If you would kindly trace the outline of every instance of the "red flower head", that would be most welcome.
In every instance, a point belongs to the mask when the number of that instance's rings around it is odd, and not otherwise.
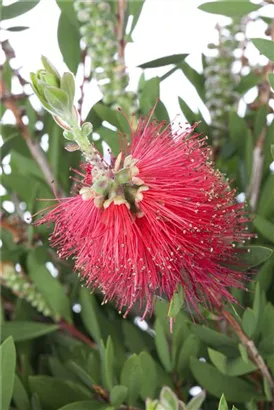
[[[74,255],[75,268],[92,288],[99,288],[104,295],[104,302],[115,300],[120,310],[126,306],[126,314],[137,300],[144,308],[144,315],[151,309],[155,295],[163,295],[170,299],[180,284],[183,288],[186,302],[196,309],[199,302],[214,306],[221,298],[233,299],[228,290],[230,286],[241,287],[242,274],[227,267],[229,262],[237,260],[234,246],[246,237],[245,228],[246,217],[243,205],[235,203],[235,194],[221,173],[213,169],[209,158],[210,150],[200,135],[193,133],[195,126],[182,131],[172,132],[171,127],[150,120],[140,120],[136,131],[132,133],[132,144],[120,153],[111,166],[98,166],[85,165],[85,174],[77,195],[73,197],[58,199],[58,204],[37,223],[52,221],[56,224],[51,239],[52,245],[58,248],[60,257],[65,258]]]

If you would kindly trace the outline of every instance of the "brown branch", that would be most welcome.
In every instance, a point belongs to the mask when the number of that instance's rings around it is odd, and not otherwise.
[[[84,88],[86,81],[88,81],[90,79],[91,75],[86,75],[86,64],[87,50],[86,48],[82,51],[81,58],[81,62],[83,65],[83,77],[82,82],[80,86],[80,97],[78,101],[79,108],[78,110],[80,118],[81,123],[83,119],[82,117],[82,113],[84,98]]]
[[[257,201],[258,201],[263,174],[264,156],[264,151],[263,151],[266,132],[266,126],[264,128],[259,136],[254,149],[253,154],[252,171],[249,185],[247,191],[247,196],[249,200],[250,207],[253,212],[256,210]],[[259,93],[257,101],[250,105],[250,108],[257,109],[264,105],[269,106],[269,101],[271,97],[271,89],[270,84],[268,78],[268,74],[273,71],[274,65],[270,60],[268,63],[263,69],[264,79],[262,83],[258,88]],[[273,41],[274,39],[274,21],[273,19],[269,29],[269,35]]]
[[[221,308],[221,312],[223,316],[231,326],[239,338],[241,342],[246,348],[250,358],[257,367],[264,378],[268,383],[271,391],[272,401],[272,409],[274,409],[274,381],[268,368],[264,360],[257,349],[253,341],[246,335],[237,321],[229,312]]]
[[[257,202],[259,197],[260,189],[263,173],[264,158],[263,147],[264,140],[265,140],[266,129],[265,127],[259,137],[253,152],[252,171],[251,175],[250,182],[247,192],[247,196],[249,199],[249,204],[252,211],[254,212],[256,208]]]
[[[125,55],[124,56],[125,50],[124,29],[124,24],[126,8],[127,4],[126,0],[118,0],[117,7],[117,30],[118,50],[118,54],[119,60],[122,65],[124,65]]]
[[[4,106],[12,112],[15,118],[17,126],[19,129],[34,159],[40,168],[43,174],[48,185],[52,188],[54,177],[52,170],[39,144],[36,140],[33,140],[28,127],[24,123],[22,119],[22,113],[20,109],[16,104],[14,100],[12,95],[9,94],[5,85],[3,78],[1,78],[0,83],[0,94],[4,96],[4,101],[3,99]],[[59,189],[60,195],[61,193],[64,197],[64,193]]]
[[[13,100],[16,101],[22,100],[26,98],[27,97],[26,94],[22,93],[23,94],[16,94],[12,96]],[[10,96],[2,95],[1,96],[1,102],[3,102],[4,103],[6,99],[10,98],[8,97]],[[1,67],[0,70],[1,72]]]
[[[66,331],[67,332],[72,336],[80,340],[85,343],[85,344],[91,348],[95,348],[97,346],[95,342],[94,342],[85,335],[82,333],[75,327],[71,324],[67,323],[66,321],[62,320],[59,324],[61,329]]]

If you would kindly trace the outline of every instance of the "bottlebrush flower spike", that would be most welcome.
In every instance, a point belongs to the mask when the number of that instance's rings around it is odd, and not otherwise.
[[[86,281],[87,287],[100,289],[104,295],[104,302],[115,300],[119,309],[125,308],[127,313],[135,302],[139,301],[145,315],[152,308],[155,295],[164,296],[171,299],[178,286],[182,284],[186,303],[196,310],[199,303],[215,306],[223,299],[233,300],[228,290],[230,286],[241,287],[242,273],[228,267],[229,263],[237,264],[236,244],[242,241],[248,236],[245,225],[247,221],[243,204],[237,204],[235,200],[235,190],[231,190],[227,181],[219,171],[214,170],[210,161],[210,150],[206,145],[206,139],[194,132],[195,126],[173,132],[170,126],[141,118],[136,131],[132,131],[131,144],[121,151],[116,160],[109,166],[103,163],[100,169],[88,163],[84,165],[83,179],[75,196],[56,199],[59,203],[35,224],[53,222],[55,226],[50,243],[58,249],[61,258],[75,257],[75,268]]]

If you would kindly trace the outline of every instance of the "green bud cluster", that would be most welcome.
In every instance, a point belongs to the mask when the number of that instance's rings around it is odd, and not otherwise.
[[[13,265],[10,263],[4,263],[4,261],[1,265],[1,284],[11,290],[18,297],[25,300],[31,304],[37,311],[41,313],[45,316],[53,318],[55,320],[61,319],[55,315],[51,310],[46,301],[40,292],[36,288],[34,284],[28,279],[28,277],[21,272],[16,272]]]
[[[108,208],[113,203],[117,205],[125,204],[134,216],[140,217],[144,216],[138,205],[143,199],[143,192],[148,190],[149,188],[137,175],[139,174],[139,170],[136,165],[137,161],[129,155],[123,159],[123,155],[121,152],[117,158],[113,170],[101,171],[97,169],[93,169],[93,184],[89,187],[84,187],[80,190],[80,194],[84,200],[94,199],[94,205],[99,208]]]
[[[87,47],[88,54],[91,58],[95,78],[102,93],[104,103],[109,105],[113,108],[120,107],[128,113],[134,113],[136,110],[136,97],[134,93],[125,90],[129,83],[129,77],[125,69],[123,58],[117,57],[118,47],[118,42],[115,31],[115,16],[112,10],[112,5],[107,1],[85,0],[75,0],[74,5],[78,19],[81,25],[80,32]]]
[[[235,86],[239,80],[239,76],[232,72],[233,63],[237,60],[232,53],[239,47],[239,43],[234,36],[241,31],[241,25],[235,22],[230,25],[223,27],[219,27],[219,45],[210,44],[208,47],[217,51],[216,56],[208,57],[206,59],[207,66],[204,71],[205,77],[206,103],[211,115],[213,144],[217,146],[223,143],[220,137],[227,129],[230,109],[234,107],[236,108],[240,98],[240,94],[235,91]]]
[[[46,109],[55,117],[59,118],[66,124],[63,124],[63,128],[67,128],[77,120],[77,114],[74,109],[75,82],[73,74],[69,72],[64,73],[62,78],[56,69],[46,57],[42,56],[42,63],[45,69],[41,69],[36,72],[30,74],[34,91],[37,96],[44,107]]]
[[[63,134],[66,140],[73,141],[73,149],[68,144],[68,151],[77,149],[81,150],[90,163],[99,168],[103,166],[99,153],[90,142],[88,136],[92,133],[93,127],[91,123],[87,122],[80,126],[78,113],[74,105],[75,89],[75,80],[72,73],[66,72],[61,76],[49,60],[43,56],[42,61],[44,68],[37,71],[37,73],[31,73],[32,86],[34,91],[44,108],[51,113],[54,119],[60,127],[64,129]]]
[[[176,394],[168,387],[166,386],[161,389],[160,396],[160,400],[151,400],[149,397],[146,401],[146,410],[188,410],[186,409],[199,410],[201,405],[205,399],[205,394],[206,393],[202,392],[188,403],[187,404],[177,398]]]

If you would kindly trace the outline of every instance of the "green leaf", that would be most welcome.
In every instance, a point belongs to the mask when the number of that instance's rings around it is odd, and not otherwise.
[[[41,180],[39,181],[44,180],[44,176],[42,172],[33,159],[30,159],[26,157],[20,153],[16,151],[12,151],[11,154],[11,164],[15,172],[19,171],[21,175],[22,176],[22,174],[26,176],[32,176],[32,175],[40,179]],[[22,177],[21,178],[22,181]]]
[[[247,130],[247,132],[245,140],[245,158],[244,156],[245,161],[245,165],[247,180],[247,182],[249,182],[251,177],[253,165],[253,149],[254,147],[252,134],[251,134],[250,130]]]
[[[124,343],[127,348],[133,353],[137,354],[143,351],[143,350],[147,350],[147,347],[146,342],[144,337],[145,335],[143,331],[142,331],[135,325],[129,321],[122,321],[122,328],[124,339]]]
[[[186,406],[186,410],[199,410],[206,397],[206,393],[203,391],[197,395],[192,398],[187,404]]]
[[[106,345],[104,363],[105,367],[104,371],[106,383],[106,386],[109,391],[113,388],[114,384],[114,349],[112,341],[110,335],[107,340],[107,344]]]
[[[222,395],[219,402],[218,409],[219,410],[228,410],[228,407],[227,402],[224,395]]]
[[[235,341],[223,334],[213,330],[208,327],[204,325],[192,325],[192,329],[195,334],[205,343],[218,348],[222,346],[229,346],[234,347],[236,346]]]
[[[1,410],[9,410],[10,406],[10,403],[12,395],[14,383],[16,362],[16,352],[14,342],[12,337],[8,337],[0,346],[1,378]],[[6,338],[5,337],[4,333],[2,329],[2,338]]]
[[[251,12],[258,10],[261,6],[253,4],[245,0],[240,1],[215,1],[202,4],[198,7],[200,10],[208,12],[208,13],[224,15],[228,17],[240,17]]]
[[[269,301],[264,309],[262,323],[262,328],[263,338],[265,339],[269,337],[270,338],[274,338],[274,328],[272,324],[273,324],[274,316],[274,307]]]
[[[101,337],[101,333],[96,310],[96,305],[94,297],[87,288],[81,287],[79,293],[80,303],[82,308],[81,311],[81,317],[86,328],[91,337],[98,343],[100,343]]]
[[[57,410],[90,410],[94,409],[99,410],[107,409],[106,405],[100,402],[93,400],[87,400],[83,401],[79,401],[67,404],[68,405],[63,406]]]
[[[244,344],[239,343],[238,346],[239,351],[242,359],[244,363],[248,364],[249,363],[249,359],[247,350],[246,346],[242,345]]]
[[[271,387],[267,379],[264,377],[263,381],[264,391],[266,396],[268,400],[268,401],[272,401],[272,394]]]
[[[262,314],[264,310],[265,305],[265,301],[263,295],[263,294],[261,291],[259,282],[258,281],[255,285],[255,294],[253,300],[253,310],[256,320],[257,324],[260,322]]]
[[[76,375],[78,379],[79,380],[89,388],[90,388],[93,383],[94,385],[94,381],[92,378],[79,364],[72,360],[68,360],[70,361],[66,362],[66,367]]]
[[[253,398],[260,400],[264,399],[264,396],[256,391],[255,386],[237,377],[232,377],[224,375],[221,373],[211,365],[207,363],[202,362],[195,358],[191,358],[190,363],[191,369],[194,376],[198,383],[206,389],[212,395],[220,398],[224,394],[227,400],[234,402],[239,402],[243,403],[250,400]]]
[[[274,73],[269,73],[268,76],[269,81],[272,89],[274,90]]]
[[[178,361],[177,365],[179,375],[180,374],[184,375],[187,369],[188,369],[190,357],[194,356],[195,358],[199,352],[200,344],[199,340],[196,335],[192,334],[190,334],[186,339],[183,344],[179,353]]]
[[[33,395],[32,393],[31,402],[31,409],[34,410],[43,410],[41,406],[40,400],[37,394],[35,392]]]
[[[243,315],[242,322],[244,332],[248,335],[247,336],[251,338],[254,334],[256,330],[257,321],[253,310],[249,308],[247,308],[244,313]]]
[[[211,361],[220,372],[228,376],[240,376],[252,372],[258,368],[254,365],[251,361],[245,362],[242,357],[232,358],[227,357],[223,354],[218,351],[208,348],[209,357]]]
[[[28,269],[29,274],[32,280],[41,294],[42,294],[48,305],[57,318],[63,318],[70,323],[72,323],[72,316],[71,311],[70,302],[65,292],[64,288],[57,278],[54,278],[47,269],[43,261],[44,250],[42,247],[38,247],[38,248],[31,250],[29,254],[27,259]]]
[[[144,85],[141,91],[140,98],[140,107],[143,114],[148,114],[152,109],[159,98],[160,90],[160,81],[159,77],[155,77],[151,79],[146,81],[145,81]]]
[[[184,303],[184,297],[183,288],[181,284],[179,284],[178,288],[177,288],[172,297],[170,301],[168,313],[167,315],[172,318],[176,317],[180,311]]]
[[[17,374],[15,374],[14,386],[13,390],[13,394],[12,396],[17,408],[21,410],[30,410],[30,400],[29,400],[27,392],[21,380]]]
[[[13,32],[19,32],[24,31],[30,28],[26,26],[13,26],[15,27],[10,27],[5,30],[7,30]]]
[[[108,122],[119,130],[124,132],[127,134],[131,133],[130,132],[130,127],[127,121],[124,117],[122,113],[117,110],[114,110],[108,107],[101,103],[96,103],[92,108],[96,115],[100,117],[103,120]],[[91,122],[93,122],[91,118],[87,119]]]
[[[156,59],[140,65],[138,67],[145,69],[147,68],[151,68],[160,67],[172,64],[176,64],[181,62],[189,55],[187,54],[174,54],[176,55],[172,55]]]
[[[113,406],[118,407],[124,402],[126,398],[128,393],[128,388],[125,386],[121,385],[118,385],[114,386],[110,393],[110,402]]]
[[[74,7],[70,7],[72,6],[67,4],[67,3],[71,3],[64,0],[55,0],[61,11],[63,13],[66,15],[71,24],[78,28],[79,28],[79,23]]]
[[[250,89],[256,86],[260,82],[264,79],[263,78],[261,75],[254,74],[254,72],[250,72],[250,73],[246,75],[241,77],[240,81],[235,88],[235,91],[239,92],[242,96],[243,95]]]
[[[58,43],[65,62],[70,70],[74,73],[76,73],[78,65],[81,59],[80,40],[80,36],[78,22],[74,9],[73,2],[67,1],[59,1],[58,4],[62,11],[60,17],[58,27]]]
[[[260,269],[257,275],[256,279],[258,284],[259,284],[262,291],[265,292],[269,289],[272,283],[273,277],[273,260],[269,259]]]
[[[135,353],[125,361],[121,374],[121,385],[128,387],[128,397],[127,401],[129,405],[134,405],[139,395],[141,389],[142,379],[143,376],[139,357]]]
[[[166,387],[163,387],[160,393],[160,403],[163,409],[168,410],[178,410],[179,408],[179,402],[177,397],[175,394],[169,387],[165,386]]]
[[[69,72],[65,72],[62,77],[61,80],[61,87],[63,91],[65,91],[69,98],[69,104],[71,108],[73,107],[75,94],[75,79],[73,74]]]
[[[36,338],[58,330],[58,325],[51,325],[30,321],[10,321],[12,322],[7,322],[3,324],[2,329],[2,337],[3,339],[9,336],[12,336],[15,342],[19,342]]]
[[[69,381],[65,381],[55,378],[47,376],[29,376],[29,388],[31,393],[36,393],[40,399],[42,407],[46,410],[55,410],[70,403],[83,400],[87,400],[91,398],[92,394],[85,388],[80,384]]]
[[[260,215],[256,215],[255,220],[254,218],[253,223],[258,232],[265,238],[269,241],[273,243],[274,243],[274,224],[269,221],[261,216]]]
[[[274,41],[269,40],[265,39],[257,38],[253,38],[255,39],[251,39],[251,40],[255,46],[260,52],[262,54],[270,60],[274,62]]]
[[[198,120],[197,115],[197,114],[193,112],[181,97],[178,97],[179,104],[182,112],[189,124],[192,124]]]
[[[164,104],[161,100],[158,100],[156,106],[154,115],[157,120],[160,121],[166,121],[167,125],[168,124],[170,123],[170,119],[168,113],[168,112]]]
[[[247,125],[244,119],[239,116],[235,111],[231,111],[229,114],[229,123],[228,121],[229,134],[230,138],[234,145],[239,151],[243,149],[246,138],[248,137],[247,132]]]
[[[264,184],[263,185],[260,196],[257,210],[257,214],[265,218],[270,217],[274,214],[273,203],[273,198],[271,194],[274,190],[274,174],[269,174],[269,170],[267,170],[268,175]]]
[[[271,154],[274,161],[274,145],[271,145]]]
[[[157,385],[157,373],[155,363],[153,359],[150,355],[149,353],[143,351],[139,356],[142,372],[143,377],[142,378],[142,384],[140,393],[141,397],[145,400],[148,397],[153,398],[155,394],[155,392]]]
[[[61,115],[65,113],[69,110],[69,103],[68,94],[62,90],[52,86],[46,86],[44,90],[45,95],[46,99],[53,111]]]
[[[252,245],[245,249],[249,250],[250,251],[244,253],[239,256],[241,260],[247,264],[248,268],[251,268],[259,265],[266,261],[268,259],[269,259],[273,252],[273,250],[267,247],[254,245]]]
[[[42,55],[41,57],[41,61],[43,66],[47,72],[51,73],[57,80],[60,80],[60,75],[57,69],[56,68],[48,58]]]
[[[130,29],[129,36],[130,36],[134,29],[137,23],[141,13],[143,5],[144,5],[144,0],[137,0],[133,1],[130,1],[128,4],[128,14],[129,16],[133,16],[133,18]],[[127,22],[128,24],[128,21]]]
[[[6,6],[0,5],[1,11],[1,20],[5,20],[17,17],[27,12],[33,8],[38,4],[40,0],[35,0],[29,1],[23,0],[19,0],[11,4]]]
[[[178,68],[180,68],[186,77],[195,88],[199,96],[202,100],[203,101],[205,101],[205,88],[204,83],[205,85],[205,79],[204,75],[199,73],[194,69],[185,61],[181,62],[183,63],[178,64]]]
[[[155,331],[156,333],[155,338],[155,342],[158,355],[162,363],[167,371],[169,372],[172,370],[172,366],[171,355],[169,349],[169,345],[161,322],[157,317],[155,325]]]
[[[89,374],[95,382],[95,384],[99,384],[101,382],[101,378],[100,359],[98,350],[94,352],[89,354],[87,365],[87,370]]]

